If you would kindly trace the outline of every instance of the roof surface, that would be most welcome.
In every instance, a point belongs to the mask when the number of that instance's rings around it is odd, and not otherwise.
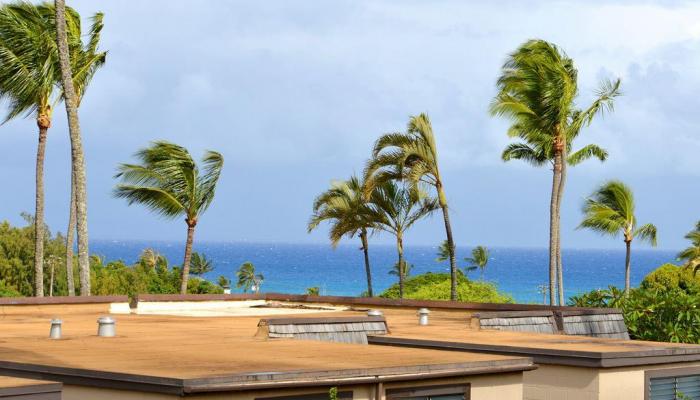
[[[114,338],[96,337],[96,321],[104,307],[83,304],[59,306],[22,306],[0,307],[0,373],[47,377],[67,383],[99,385],[182,394],[190,392],[236,390],[290,384],[326,384],[331,380],[345,379],[348,383],[380,379],[408,379],[412,376],[458,376],[505,371],[520,371],[533,368],[531,359],[511,356],[321,342],[304,342],[282,339],[269,340],[255,336],[260,317],[188,317],[137,315],[116,315],[118,336]],[[49,319],[59,316],[63,321],[63,340],[48,340]],[[338,316],[339,312],[314,314],[318,316]],[[364,313],[340,313],[357,316]]]

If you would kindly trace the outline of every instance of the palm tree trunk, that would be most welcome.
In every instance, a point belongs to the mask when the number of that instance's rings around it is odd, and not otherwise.
[[[451,227],[447,202],[445,194],[440,182],[437,185],[438,198],[439,204],[442,210],[448,246],[450,263],[450,271],[451,281],[450,298],[453,302],[457,300],[457,271],[454,242]]]
[[[39,138],[36,159],[36,184],[34,226],[35,242],[34,265],[34,275],[35,297],[44,297],[44,282],[43,275],[44,253],[44,238],[45,234],[44,229],[44,166],[47,132],[51,122],[45,114],[37,117],[37,124],[39,128]]]
[[[399,232],[397,235],[398,265],[399,285],[399,296],[402,300],[404,296],[404,288],[405,272],[403,256],[403,245],[402,236]]]
[[[559,221],[557,213],[558,195],[558,189],[560,181],[561,171],[561,155],[557,152],[554,159],[552,189],[550,203],[550,220],[549,255],[549,291],[550,305],[556,305],[557,299],[556,293],[557,291],[557,245],[559,225]]]
[[[360,236],[362,243],[362,248],[364,255],[364,260],[366,272],[367,284],[367,291],[369,297],[373,297],[372,278],[368,250],[367,230],[362,229]]]
[[[184,258],[181,274],[181,294],[187,294],[187,287],[189,276],[190,264],[194,234],[196,222],[192,222],[188,219],[187,223],[188,225],[187,237]]]
[[[626,250],[625,273],[625,295],[628,295],[630,289],[631,283],[631,240],[625,240]]]
[[[55,0],[56,25],[57,33],[57,41],[63,90],[71,142],[72,170],[75,180],[76,216],[78,247],[78,264],[80,272],[81,289],[80,296],[89,296],[91,292],[88,240],[86,175],[84,155],[78,114],[77,110],[78,102],[73,83],[72,74],[68,50],[65,13],[65,0]]]
[[[66,233],[66,249],[65,262],[67,278],[68,296],[75,296],[75,285],[73,271],[73,261],[74,253],[73,248],[74,236],[76,228],[76,216],[75,185],[75,181],[71,173],[71,194],[68,227]]]
[[[55,264],[55,260],[50,262],[50,279],[49,296],[53,298],[54,284]]]
[[[559,305],[565,305],[565,295],[563,277],[563,267],[561,253],[561,231],[558,227],[556,254],[557,267],[558,291]],[[557,197],[557,223],[559,223],[561,216],[561,205],[566,181],[567,169],[567,161],[562,157],[561,173]]]

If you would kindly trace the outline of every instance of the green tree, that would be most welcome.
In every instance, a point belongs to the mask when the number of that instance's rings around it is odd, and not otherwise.
[[[566,165],[575,165],[591,157],[596,157],[602,161],[606,159],[607,153],[597,145],[587,145],[577,151],[572,151],[572,143],[579,133],[582,127],[590,124],[596,115],[613,109],[613,99],[619,95],[620,81],[603,81],[594,102],[585,110],[576,108],[575,101],[578,93],[577,74],[573,60],[554,44],[541,40],[529,40],[510,55],[503,66],[497,84],[498,92],[490,107],[492,115],[504,116],[513,121],[507,132],[510,137],[519,138],[520,142],[510,144],[502,154],[503,161],[519,159],[536,166],[551,165],[553,172],[550,205],[549,272],[550,303],[555,304],[558,296],[559,304],[564,304],[564,295],[560,240],[560,211],[566,178]]]
[[[604,184],[591,195],[585,202],[583,208],[584,218],[578,228],[587,228],[605,235],[616,236],[622,234],[626,249],[625,274],[625,292],[630,292],[631,245],[633,239],[637,238],[642,241],[646,241],[655,247],[657,243],[657,228],[652,224],[637,226],[637,219],[635,215],[635,202],[631,189],[620,181],[613,180]]]
[[[220,275],[217,279],[217,284],[223,288],[227,288],[231,286],[230,285],[231,281],[226,276]]]
[[[80,31],[76,27],[80,20],[79,16],[70,9],[66,8],[64,0],[55,0],[55,23],[56,35],[52,35],[55,39],[58,54],[60,78],[68,121],[71,146],[72,166],[71,182],[72,191],[71,198],[75,197],[75,208],[71,203],[71,208],[75,211],[78,242],[78,264],[80,272],[81,290],[81,295],[88,297],[91,293],[91,283],[89,262],[86,173],[85,161],[79,119],[77,110],[86,87],[95,71],[104,61],[105,53],[96,53],[101,25],[101,16],[98,17],[99,22],[93,25],[93,31],[87,45],[83,48],[82,38],[73,34]],[[76,47],[82,50],[75,52]]]
[[[181,281],[181,294],[187,293],[190,264],[195,228],[200,217],[214,200],[216,186],[222,170],[224,161],[222,155],[213,151],[206,151],[202,161],[202,172],[185,148],[165,141],[158,141],[136,153],[141,164],[120,164],[115,178],[121,178],[122,182],[116,185],[113,196],[126,199],[129,205],[136,203],[142,204],[152,211],[171,219],[184,216],[187,227],[187,235]]]
[[[700,220],[696,224],[695,229],[686,234],[685,238],[691,241],[691,245],[685,249],[681,251],[678,255],[678,259],[685,262],[686,265],[694,270],[695,274],[700,268]]]
[[[200,276],[212,271],[214,270],[212,261],[203,254],[197,252],[193,252],[191,259],[190,273],[197,276]]]
[[[236,273],[238,279],[237,286],[239,288],[243,288],[244,293],[252,289],[253,292],[257,293],[260,289],[261,284],[264,280],[264,276],[261,274],[257,274],[254,264],[251,262],[246,262],[241,265]]]
[[[367,163],[365,170],[365,178],[366,184],[365,195],[369,196],[373,188],[383,182],[393,180],[406,180],[416,191],[420,185],[427,185],[434,188],[437,194],[437,201],[442,211],[449,251],[451,278],[451,300],[457,300],[457,270],[455,254],[455,248],[449,216],[447,197],[444,188],[444,184],[439,168],[437,146],[428,114],[422,113],[409,119],[406,132],[391,133],[381,136],[374,145],[373,156]]]
[[[468,269],[472,270],[479,269],[481,276],[481,280],[483,280],[484,273],[488,263],[490,254],[488,249],[483,246],[476,246],[472,251],[472,256],[464,259],[469,263]]]
[[[438,250],[436,260],[438,262],[444,262],[449,260],[449,245],[446,239],[438,246]],[[478,266],[468,265],[463,268],[465,276],[468,276],[469,273],[474,271],[478,269]],[[456,251],[456,245],[455,247],[455,253]]]
[[[403,243],[405,232],[419,220],[429,215],[439,207],[438,201],[430,197],[416,185],[407,186],[392,180],[384,181],[371,192],[370,202],[379,215],[377,219],[377,229],[391,234],[395,237],[398,257],[399,295],[403,296],[404,281],[407,270],[404,258],[404,247]]]
[[[404,279],[408,278],[411,274],[414,267],[414,265],[409,263],[408,261],[404,260],[403,263],[403,269],[400,268],[401,263],[396,262],[389,271],[388,274],[393,276],[400,277],[402,272]]]
[[[320,294],[320,287],[316,286],[312,287],[308,287],[306,290],[306,294],[308,295],[315,296],[319,296]]]
[[[330,222],[329,238],[334,249],[344,236],[352,238],[356,235],[361,239],[361,249],[364,254],[364,260],[367,283],[367,292],[369,297],[373,297],[372,278],[368,249],[368,235],[373,229],[377,218],[374,209],[370,207],[363,195],[363,185],[357,177],[353,176],[347,181],[332,182],[331,188],[319,195],[315,200],[313,206],[313,213],[308,224],[308,233],[318,227],[320,223],[326,221]]]
[[[54,8],[47,4],[36,5],[26,2],[4,4],[0,9],[0,99],[6,99],[9,104],[5,122],[21,115],[34,116],[39,131],[36,161],[35,222],[34,277],[34,295],[43,296],[44,237],[44,164],[47,134],[51,124],[53,109],[60,99],[56,89],[60,78],[60,68],[56,54],[54,15]],[[79,16],[74,10],[68,9],[68,18],[73,26],[70,37],[72,41],[81,44]],[[77,66],[88,68],[96,68],[104,62],[104,57],[100,60],[81,59]],[[75,76],[80,85],[87,85],[92,75]],[[95,35],[91,34],[90,39],[94,41]]]

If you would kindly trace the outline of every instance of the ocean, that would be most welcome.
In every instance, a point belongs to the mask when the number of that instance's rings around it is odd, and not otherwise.
[[[358,246],[347,244],[334,249],[328,245],[310,244],[195,242],[195,250],[206,255],[213,263],[215,270],[204,277],[214,280],[221,274],[235,280],[235,272],[242,262],[251,261],[265,278],[261,290],[268,292],[291,293],[304,293],[308,287],[319,286],[321,294],[357,296],[366,289],[363,256]],[[483,279],[495,283],[501,291],[508,293],[518,302],[541,303],[543,299],[537,287],[548,282],[548,252],[546,248],[496,248],[490,248],[491,256]],[[605,288],[611,285],[624,286],[624,249],[615,250],[571,249],[562,251],[566,297],[595,289]],[[107,261],[120,259],[129,264],[134,263],[143,249],[151,247],[167,257],[171,264],[181,264],[184,244],[180,242],[124,241],[100,240],[91,242],[91,252],[105,257]],[[370,245],[370,260],[372,267],[374,289],[378,293],[395,283],[397,277],[387,274],[396,260],[395,247],[388,245]],[[638,285],[645,275],[666,262],[674,262],[677,252],[668,250],[632,249],[632,285]],[[437,248],[429,246],[406,246],[405,257],[413,266],[412,275],[427,272],[448,272],[448,264],[435,262]],[[479,272],[469,275],[474,279],[479,279]],[[464,266],[467,262],[459,261],[458,266]],[[462,257],[468,255],[463,251]]]

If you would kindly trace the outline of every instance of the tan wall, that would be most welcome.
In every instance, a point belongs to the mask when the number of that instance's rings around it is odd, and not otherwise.
[[[524,400],[593,400],[598,398],[599,374],[597,369],[548,365],[538,365],[538,369],[531,371],[524,372],[523,382]]]
[[[481,375],[468,378],[429,380],[424,380],[408,382],[397,382],[384,384],[384,389],[406,387],[418,387],[435,385],[471,383],[471,400],[523,400],[522,373],[508,373],[494,375]],[[63,400],[177,400],[179,396],[153,393],[107,389],[72,385],[64,385],[63,394]],[[252,400],[259,397],[287,396],[297,394],[325,392],[326,388],[320,386],[319,388],[284,390],[274,390],[204,394],[188,396],[191,400]],[[339,387],[339,390],[353,390],[354,400],[384,400],[375,398],[376,384]]]
[[[537,370],[525,372],[523,380],[524,394],[524,400],[644,400],[645,376],[645,371],[649,371],[673,368],[683,368],[700,366],[699,362],[693,363],[681,363],[602,369],[571,367],[548,365],[539,365]]]

